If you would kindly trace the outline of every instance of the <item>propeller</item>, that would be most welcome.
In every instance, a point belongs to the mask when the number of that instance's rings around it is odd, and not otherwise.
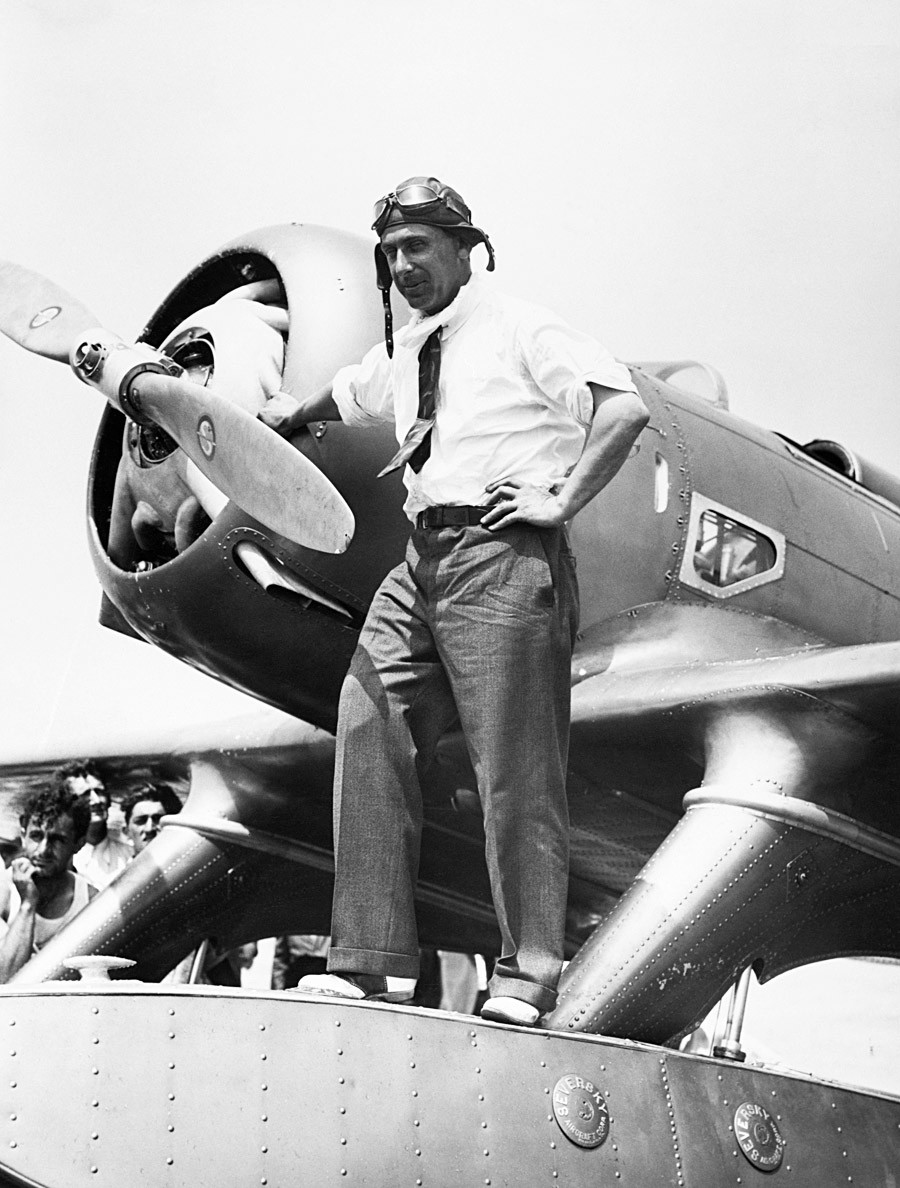
[[[222,493],[273,531],[308,548],[339,554],[347,549],[354,531],[353,513],[338,491],[321,471],[287,441],[250,414],[218,394],[185,378],[179,366],[145,344],[130,345],[99,325],[98,319],[85,305],[44,276],[11,262],[0,260],[0,331],[29,351],[72,366],[79,378],[100,390],[113,405],[137,421],[153,421],[169,433],[196,466]]]

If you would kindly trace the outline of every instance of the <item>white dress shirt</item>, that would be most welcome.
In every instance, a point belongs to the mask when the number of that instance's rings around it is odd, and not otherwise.
[[[441,326],[441,370],[430,456],[417,475],[407,466],[403,476],[409,493],[404,508],[411,521],[426,506],[445,504],[482,505],[487,501],[486,484],[509,478],[549,488],[562,481],[580,457],[593,414],[593,399],[587,382],[622,391],[636,392],[627,368],[591,337],[577,331],[547,309],[496,292],[476,273],[447,307],[432,316],[418,313],[396,333],[394,359],[389,359],[383,342],[372,348],[360,363],[343,369],[334,378],[333,395],[343,421],[359,427],[386,420],[395,422],[398,443],[403,441],[418,412],[418,353],[426,338]]]
[[[87,843],[75,854],[72,862],[73,868],[97,889],[102,890],[134,857],[133,847],[127,842],[116,838],[109,832],[104,839],[95,845]]]

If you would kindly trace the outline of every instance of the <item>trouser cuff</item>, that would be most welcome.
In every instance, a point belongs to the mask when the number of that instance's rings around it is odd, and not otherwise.
[[[488,993],[490,997],[510,996],[521,1000],[537,1008],[541,1014],[545,1014],[553,1010],[557,1001],[557,995],[556,991],[540,984],[506,976],[494,975],[490,980],[488,986]]]
[[[419,974],[419,955],[411,956],[407,954],[387,953],[371,950],[340,947],[332,947],[329,952],[327,968],[330,973],[360,973],[418,979]]]

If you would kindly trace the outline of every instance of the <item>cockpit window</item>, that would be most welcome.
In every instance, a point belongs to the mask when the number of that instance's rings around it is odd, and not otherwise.
[[[745,525],[713,511],[705,511],[700,518],[700,529],[694,554],[694,568],[701,578],[719,587],[729,586],[772,569],[775,563],[775,549],[771,540]]]
[[[782,534],[737,512],[694,494],[692,500],[689,539],[679,575],[681,581],[717,598],[729,597],[781,577],[784,570],[784,538]]]

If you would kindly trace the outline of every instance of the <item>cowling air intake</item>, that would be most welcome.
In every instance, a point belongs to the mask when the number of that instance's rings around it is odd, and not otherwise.
[[[433,177],[416,176],[399,183],[394,191],[379,199],[374,206],[372,228],[380,238],[388,227],[404,223],[413,223],[434,226],[450,231],[472,247],[483,242],[488,252],[487,272],[495,269],[495,254],[488,235],[471,221],[471,211],[458,192]],[[392,312],[390,302],[391,274],[387,260],[379,243],[374,248],[377,283],[383,297],[386,348],[389,358],[393,353]]]

